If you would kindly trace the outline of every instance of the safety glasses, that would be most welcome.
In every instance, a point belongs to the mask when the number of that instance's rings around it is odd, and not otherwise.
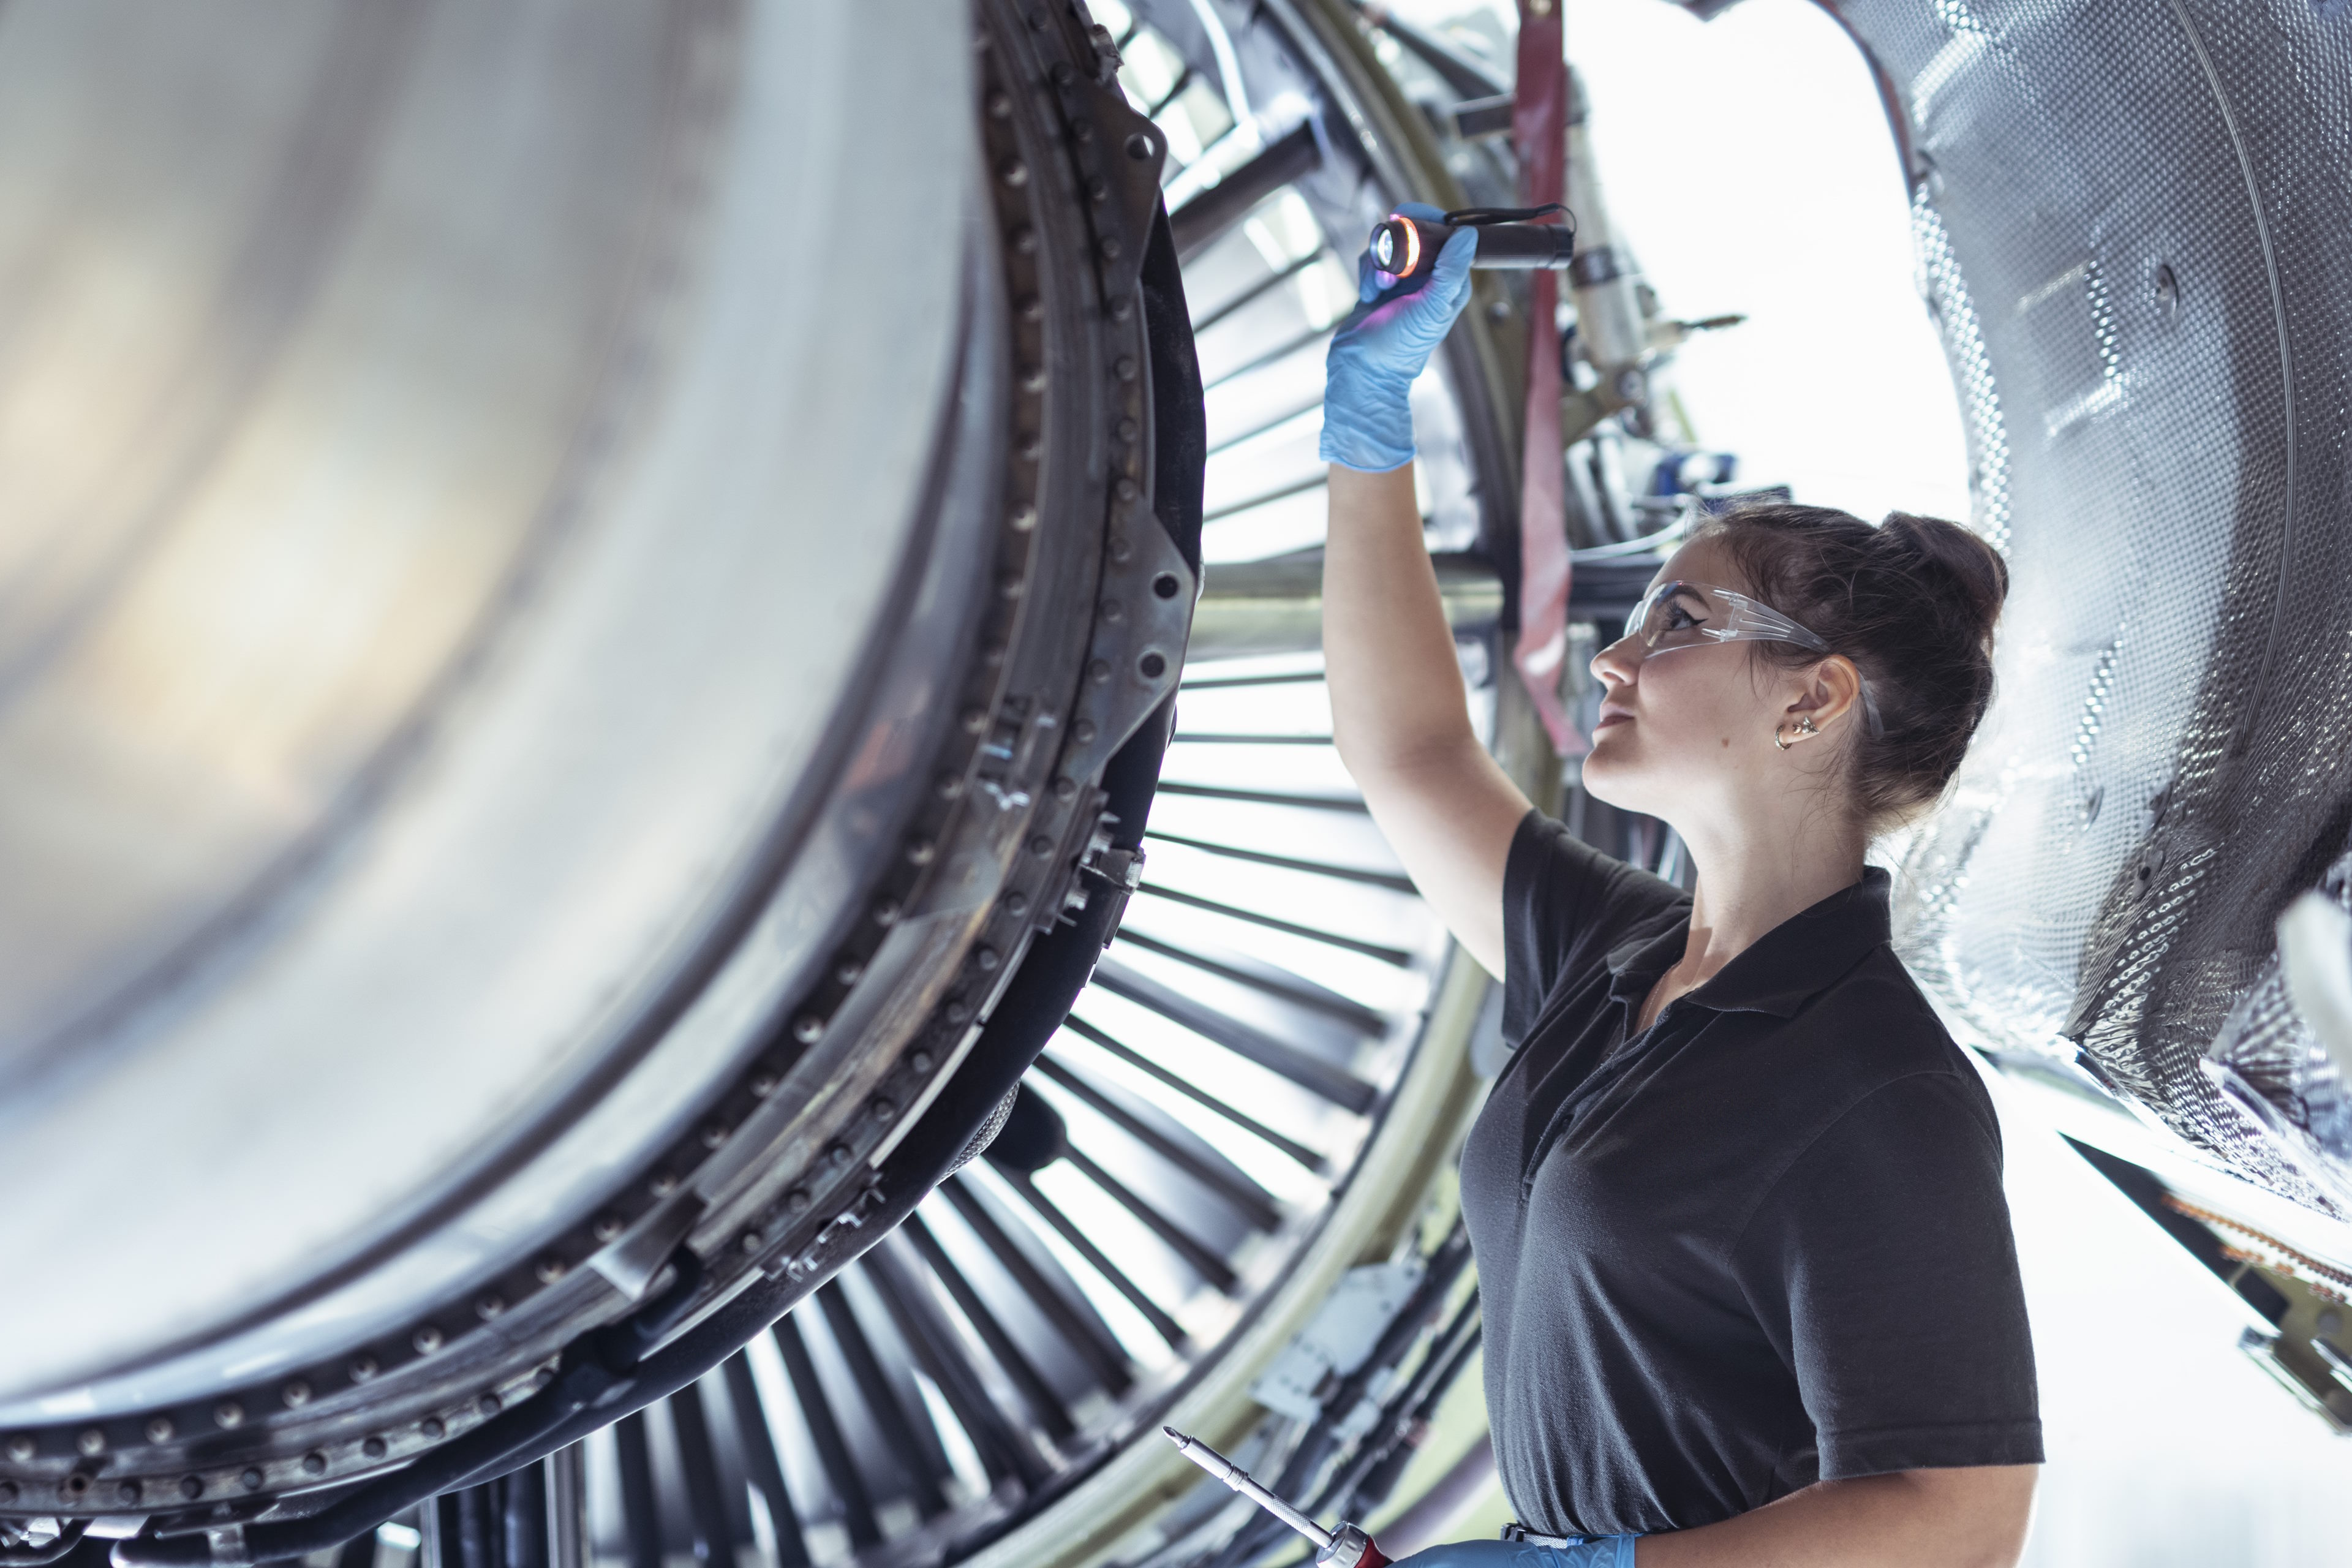
[[[1747,640],[1785,641],[1826,656],[1834,650],[1817,635],[1746,594],[1715,585],[1678,580],[1658,584],[1639,602],[1627,624],[1627,637],[1641,643],[1644,658],[1677,649]],[[1875,739],[1885,732],[1867,678],[1861,681],[1861,702],[1869,733]]]

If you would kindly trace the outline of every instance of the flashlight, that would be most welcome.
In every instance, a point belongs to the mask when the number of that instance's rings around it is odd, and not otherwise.
[[[1163,1426],[1163,1432],[1181,1452],[1219,1481],[1253,1501],[1318,1547],[1315,1562],[1318,1568],[1391,1568],[1391,1563],[1358,1525],[1342,1522],[1336,1531],[1326,1531],[1259,1483],[1244,1470],[1199,1440]]]
[[[1439,220],[1418,219],[1394,214],[1373,227],[1369,249],[1375,268],[1401,279],[1425,276],[1447,240],[1461,227],[1476,227],[1479,237],[1472,268],[1486,269],[1529,269],[1566,268],[1571,263],[1575,236],[1574,225],[1528,221],[1552,212],[1565,212],[1559,203],[1541,207],[1518,209],[1468,209],[1447,213]]]

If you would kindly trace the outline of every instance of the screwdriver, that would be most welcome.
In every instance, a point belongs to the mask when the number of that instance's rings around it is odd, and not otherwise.
[[[1164,1426],[1163,1432],[1183,1455],[1223,1484],[1255,1503],[1316,1545],[1318,1568],[1390,1568],[1391,1561],[1359,1526],[1343,1522],[1335,1532],[1327,1531],[1260,1484],[1245,1471],[1204,1443]]]

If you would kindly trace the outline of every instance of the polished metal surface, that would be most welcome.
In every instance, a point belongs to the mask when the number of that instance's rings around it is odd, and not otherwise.
[[[400,1323],[499,1258],[576,1218],[562,1209],[677,1136],[709,1080],[754,1048],[772,999],[822,957],[889,816],[873,808],[804,844],[832,795],[876,796],[911,765],[859,687],[881,642],[903,635],[916,580],[904,569],[963,334],[960,243],[858,254],[810,243],[810,212],[851,228],[962,207],[970,153],[968,57],[948,7],[242,6],[227,12],[77,5],[13,7],[0,23],[0,264],[15,282],[0,312],[6,654],[0,711],[1,1134],[42,1197],[0,1217],[0,1253],[47,1261],[43,1289],[0,1294],[0,1424],[181,1398]],[[723,973],[681,994],[721,931],[765,906]],[[887,46],[896,68],[876,85],[856,66]],[[777,855],[795,851],[795,879],[768,889]]]

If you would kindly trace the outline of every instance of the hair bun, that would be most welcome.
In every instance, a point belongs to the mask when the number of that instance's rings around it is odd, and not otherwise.
[[[1908,572],[1926,571],[1949,580],[1980,629],[1980,641],[1989,644],[2008,592],[2009,575],[2005,561],[1979,534],[1948,521],[1903,512],[1891,512],[1876,531],[1880,550],[1898,552],[1906,558],[1901,568]]]

